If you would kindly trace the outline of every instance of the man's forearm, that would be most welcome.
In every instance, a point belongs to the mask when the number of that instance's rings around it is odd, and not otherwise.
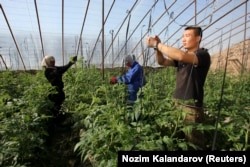
[[[189,63],[197,64],[198,62],[198,61],[197,57],[196,57],[194,52],[185,52],[179,49],[159,43],[158,46],[158,52],[160,52],[165,55],[168,56],[169,60],[174,60],[182,62]],[[172,65],[174,64],[170,64],[165,62],[164,64],[167,65]]]
[[[173,66],[174,64],[172,59],[168,57],[165,57],[161,51],[160,50],[156,50],[155,52],[155,56],[156,60],[159,65],[168,66]]]
[[[156,50],[155,52],[155,56],[156,60],[159,65],[163,65],[164,63],[164,59],[165,59],[163,55],[160,51]]]

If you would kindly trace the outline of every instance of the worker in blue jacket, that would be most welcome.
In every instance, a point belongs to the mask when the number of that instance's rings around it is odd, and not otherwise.
[[[122,83],[126,84],[128,88],[128,92],[127,103],[129,105],[133,105],[137,99],[137,94],[140,88],[144,86],[145,85],[145,81],[144,72],[142,66],[135,60],[135,56],[127,55],[129,56],[126,56],[124,61],[125,61],[126,66],[130,68],[129,69],[124,75],[116,77],[111,77],[110,82],[112,84],[118,83]]]

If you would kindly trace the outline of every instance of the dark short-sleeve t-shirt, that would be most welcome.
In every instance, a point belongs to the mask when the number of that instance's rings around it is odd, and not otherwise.
[[[208,50],[201,48],[203,49],[200,49],[195,53],[198,59],[198,65],[188,64],[176,61],[175,63],[177,68],[177,72],[176,87],[174,95],[174,98],[182,100],[188,100],[193,99],[194,101],[194,105],[200,107],[202,107],[203,103],[204,91],[203,89],[206,78],[211,62],[210,58],[210,54],[206,51]]]

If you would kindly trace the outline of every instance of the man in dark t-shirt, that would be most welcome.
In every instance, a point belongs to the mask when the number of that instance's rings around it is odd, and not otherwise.
[[[155,49],[155,56],[157,61],[159,65],[166,66],[172,66],[177,68],[177,72],[176,87],[174,95],[174,98],[177,99],[177,106],[181,107],[182,111],[186,112],[185,123],[200,123],[204,122],[205,116],[204,118],[203,102],[204,92],[203,88],[210,65],[210,56],[207,50],[208,49],[200,48],[200,44],[202,37],[202,28],[194,26],[186,27],[182,37],[182,43],[185,51],[163,44],[158,36],[152,37],[148,37],[146,40],[146,44],[147,46]],[[186,139],[191,142],[201,147],[205,146],[204,145],[204,138],[202,134],[193,129],[191,135],[186,134]]]
[[[206,49],[202,48],[195,52],[195,54],[198,60],[198,64],[197,65],[185,63],[178,61],[174,61],[175,65],[176,68],[177,66],[177,72],[176,89],[174,95],[175,99],[188,100],[194,100],[189,103],[189,105],[190,105],[198,107],[203,107],[203,101],[204,93],[203,89],[205,81],[210,65],[210,56]]]

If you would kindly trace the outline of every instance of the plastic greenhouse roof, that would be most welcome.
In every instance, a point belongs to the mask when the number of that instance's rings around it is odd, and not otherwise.
[[[54,55],[56,58],[56,64],[61,65],[66,63],[71,55],[77,55],[91,64],[99,65],[104,63],[105,67],[117,66],[121,66],[124,55],[129,54],[135,54],[139,62],[143,63],[143,55],[147,54],[148,58],[147,66],[156,66],[152,50],[145,48],[145,38],[148,36],[158,35],[165,44],[176,47],[181,48],[181,37],[185,26],[190,25],[195,25],[203,27],[203,38],[201,46],[207,48],[211,54],[216,53],[221,49],[228,47],[231,38],[230,46],[250,38],[250,12],[250,6],[248,0],[149,0],[76,0],[72,1],[68,0],[56,0],[52,1],[48,0],[1,0],[0,5],[1,9],[0,20],[0,52],[1,56],[0,61],[0,69],[4,70],[4,64],[11,69],[40,69],[40,63],[44,55]]]

